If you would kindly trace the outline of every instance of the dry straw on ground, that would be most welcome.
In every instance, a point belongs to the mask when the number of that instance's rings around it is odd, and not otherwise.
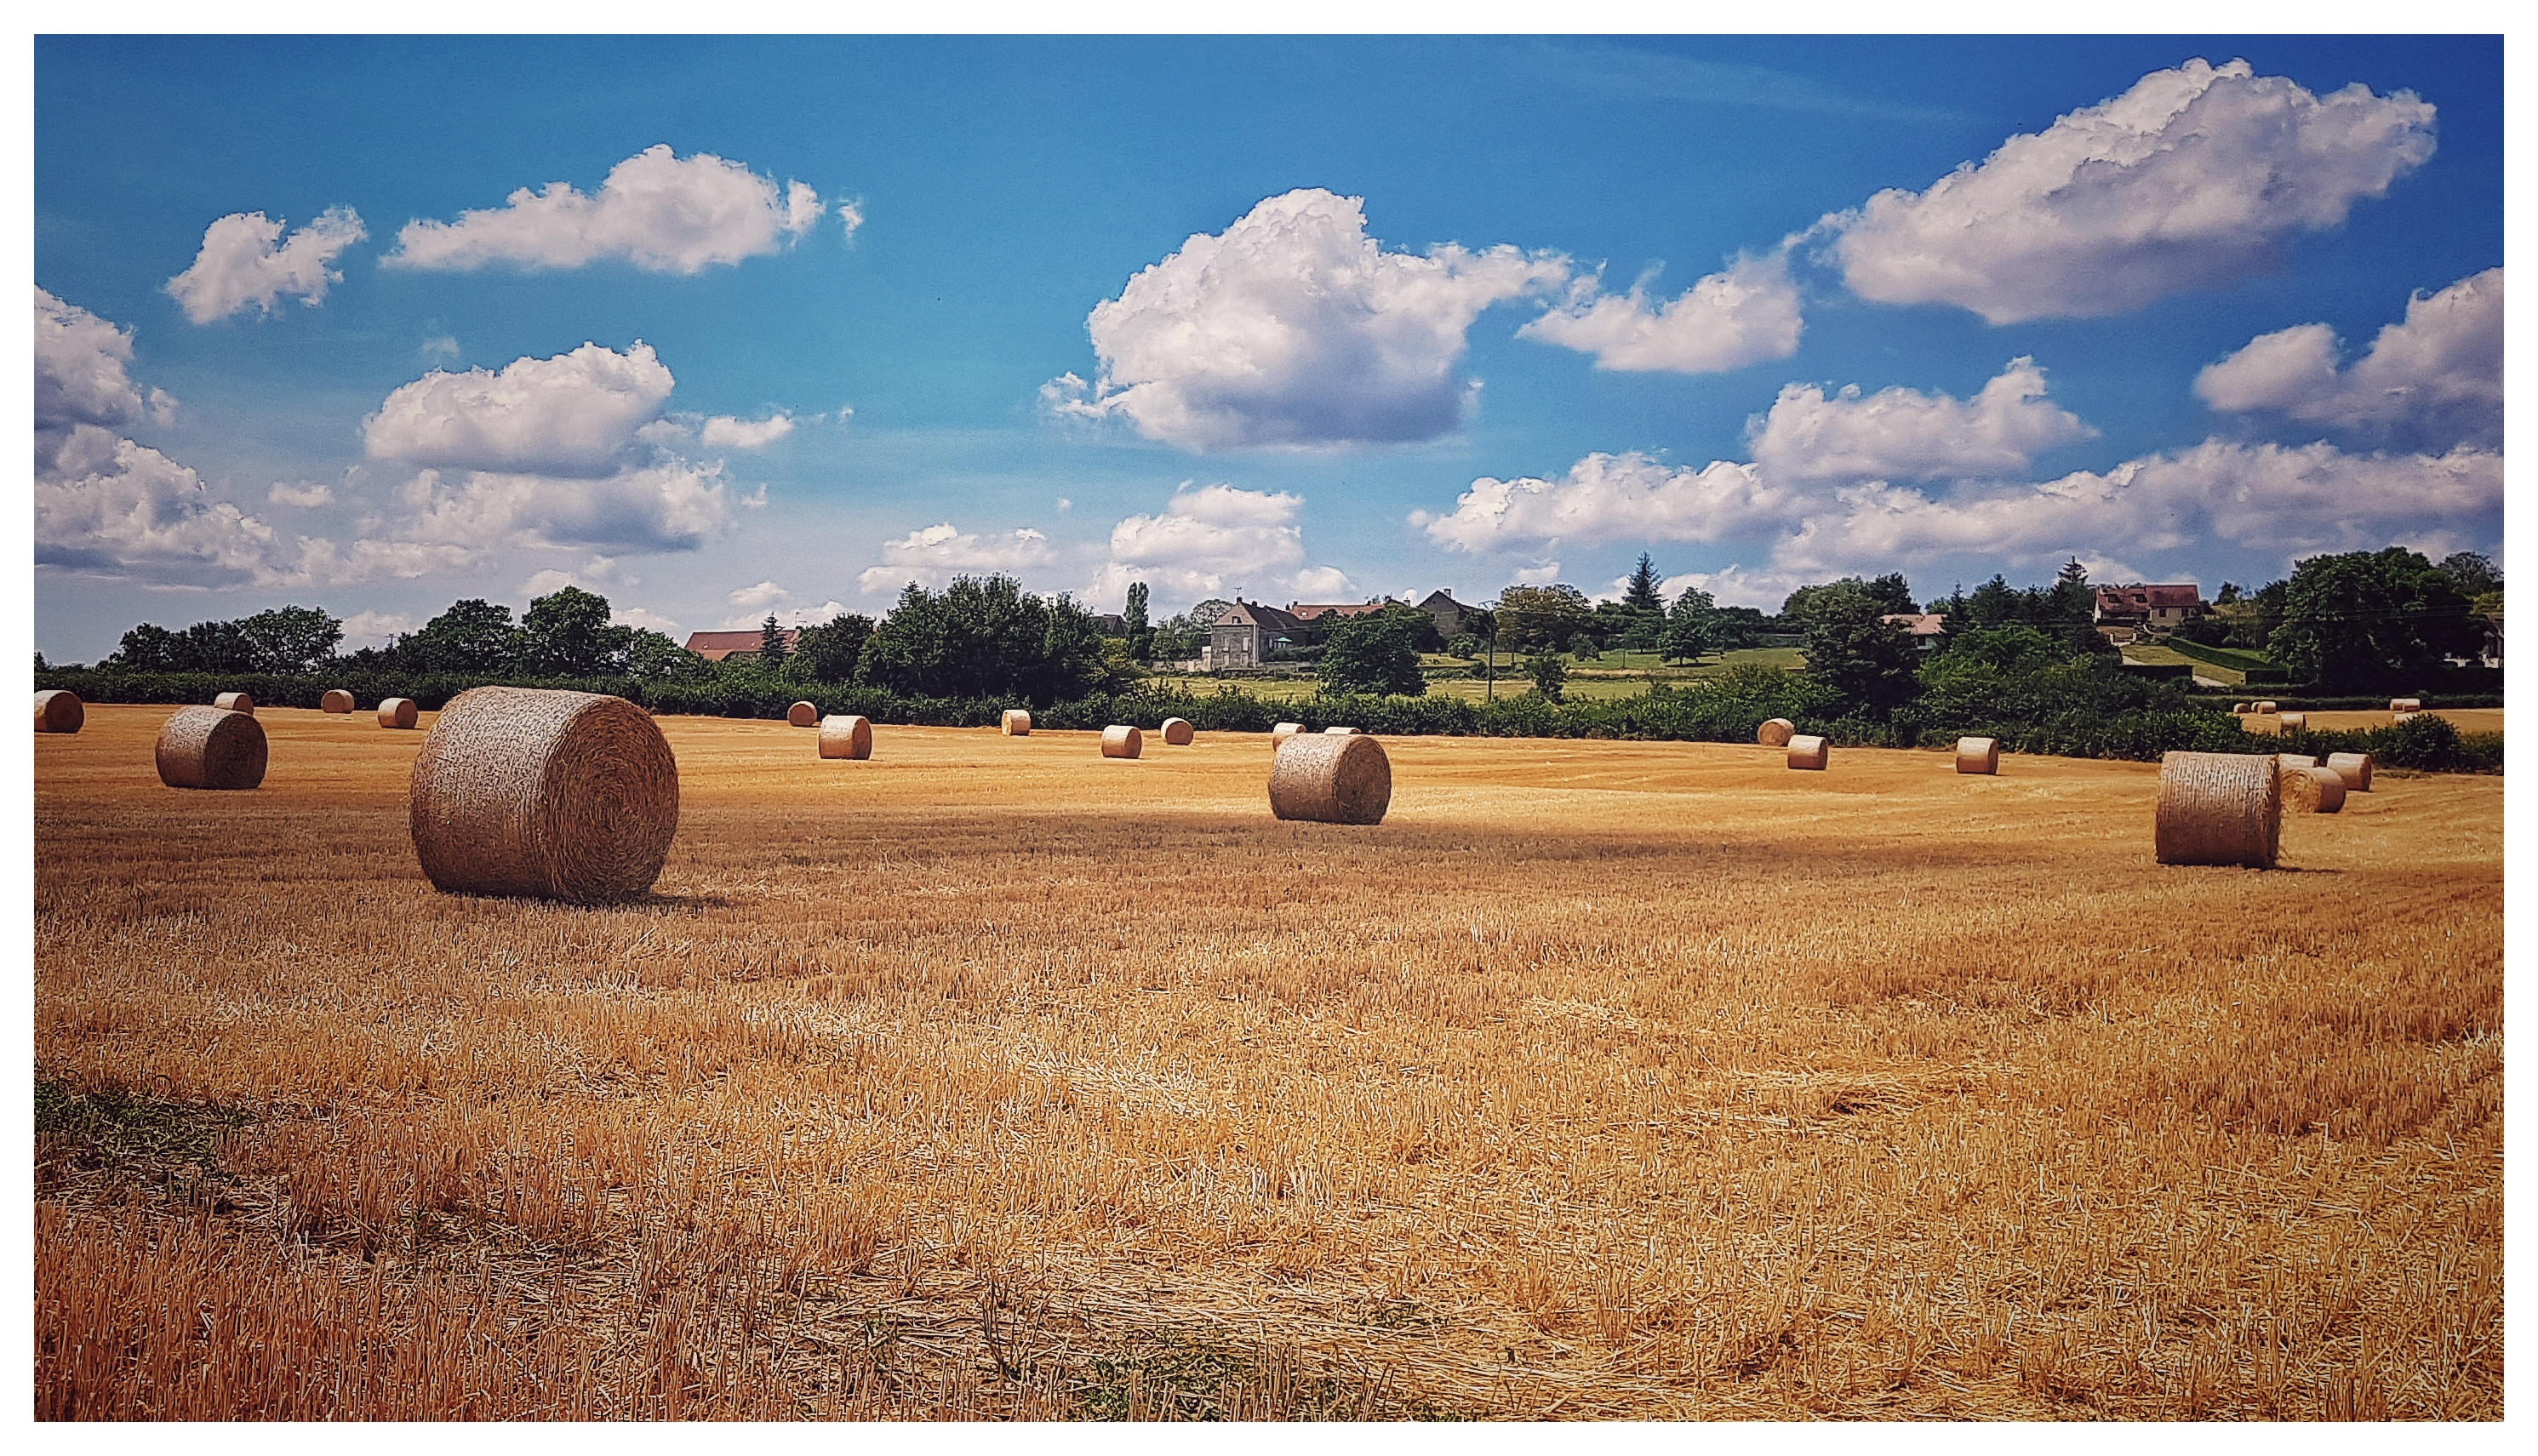
[[[1756,741],[1761,746],[1777,748],[1786,747],[1797,733],[1793,721],[1783,718],[1773,718],[1765,721],[1758,727]]]
[[[1791,769],[1821,770],[1826,768],[1829,761],[1829,745],[1826,737],[1815,735],[1797,735],[1790,738],[1786,746],[1786,766]]]
[[[1287,721],[1277,723],[1272,730],[1273,746],[1287,739],[1304,733],[1304,727],[1300,723]]]
[[[1997,739],[1988,737],[1963,737],[1957,742],[1955,754],[1956,771],[1961,774],[1997,774],[2000,753]]]
[[[1029,736],[1032,729],[1032,720],[1029,711],[1021,709],[1005,709],[1001,715],[1000,731],[1003,736]]]
[[[67,690],[49,690],[34,693],[34,731],[38,733],[77,734],[85,722],[85,705],[77,695]]]
[[[231,692],[217,695],[213,706],[222,710],[249,714],[254,713],[255,705],[250,695],[244,692]]]
[[[819,722],[818,757],[824,760],[861,761],[870,759],[873,741],[872,726],[864,715],[830,715]]]
[[[2391,698],[2388,709],[2393,713],[2398,712],[2412,713],[2422,711],[2422,704],[2420,698],[2408,697],[2404,698]]]
[[[2278,768],[2284,813],[2320,814],[2336,814],[2343,808],[2346,792],[2341,777],[2331,769],[2311,765],[2307,766],[2285,766]]]
[[[794,727],[812,727],[819,724],[821,716],[816,705],[806,700],[796,700],[787,709],[787,725]]]
[[[261,785],[267,766],[267,741],[263,726],[250,714],[218,707],[195,706],[178,709],[161,728],[155,747],[156,765],[162,782],[170,787],[223,790],[251,790]]]
[[[1130,725],[1110,725],[1103,730],[1101,740],[1101,755],[1106,759],[1137,759],[1141,756],[1143,735],[1140,729]]]
[[[2306,713],[2295,711],[2280,714],[2280,728],[2285,732],[2304,730],[2306,726]]]
[[[329,690],[321,695],[320,710],[326,714],[347,715],[356,710],[356,700],[353,694],[345,690]]]
[[[2370,793],[2375,764],[2372,756],[2367,753],[2329,754],[2325,761],[2326,766],[2336,771],[2350,792]]]
[[[2155,854],[2163,865],[2232,865],[2271,870],[2278,859],[2282,795],[2279,767],[2269,756],[2170,752],[2162,760],[2155,819]]]
[[[417,704],[410,698],[400,696],[383,699],[375,713],[379,727],[400,730],[411,730],[419,724],[419,710]]]
[[[1354,825],[1378,825],[1387,811],[1393,790],[1389,759],[1381,744],[1371,736],[1298,735],[1278,744],[1269,782],[1269,801],[1276,819]]]
[[[1188,746],[1194,741],[1194,728],[1187,720],[1176,716],[1165,718],[1159,729],[1164,742],[1171,746]]]
[[[412,765],[408,824],[425,876],[441,891],[530,896],[578,902],[630,899],[651,887],[674,839],[679,819],[679,779],[672,752],[648,713],[621,697],[568,692],[486,686],[463,693],[442,708]]]

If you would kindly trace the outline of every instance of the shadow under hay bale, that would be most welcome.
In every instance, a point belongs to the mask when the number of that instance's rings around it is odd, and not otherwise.
[[[411,730],[419,723],[419,709],[412,699],[405,697],[390,697],[382,700],[377,710],[377,722],[381,728]]]
[[[1141,756],[1143,735],[1137,727],[1126,725],[1111,725],[1103,730],[1101,742],[1101,755],[1106,759],[1137,759]]]
[[[1000,726],[1000,733],[1005,736],[1029,736],[1032,730],[1032,718],[1028,711],[1020,709],[1008,709],[1003,711]]]
[[[38,733],[75,734],[81,731],[85,720],[84,702],[76,694],[65,690],[48,690],[34,694],[34,731]]]
[[[677,829],[680,797],[675,758],[649,714],[621,697],[561,691],[488,687],[464,692],[442,709],[421,748],[410,780],[410,827],[424,873],[442,892],[532,896],[586,903],[629,898],[647,890],[659,873]]]
[[[2155,821],[2155,851],[2159,863],[2171,865],[2236,865],[2264,869],[2274,868],[2278,855],[2282,793],[2278,767],[2268,756],[2171,752],[2163,757]]]
[[[251,715],[255,709],[255,704],[250,695],[244,692],[231,692],[217,695],[212,705],[218,709]]]
[[[1961,774],[1997,774],[2000,748],[1996,739],[1987,737],[1964,737],[1958,741],[1955,754],[1956,771]]]
[[[1388,808],[1392,788],[1388,758],[1379,741],[1368,735],[1299,735],[1278,744],[1269,783],[1269,800],[1276,819],[1353,825],[1378,825]]]
[[[2334,814],[2340,812],[2345,800],[2346,791],[2341,777],[2330,768],[2311,766],[2286,766],[2279,769],[2284,813]]]
[[[353,694],[347,690],[328,690],[321,697],[320,709],[324,714],[347,715],[355,711],[356,701]]]
[[[1761,746],[1782,748],[1787,747],[1796,733],[1794,722],[1784,718],[1773,718],[1765,721],[1758,727],[1756,741]]]
[[[1825,737],[1814,735],[1794,735],[1786,744],[1786,766],[1791,769],[1822,770],[1827,767],[1829,760],[1829,744]]]
[[[1164,720],[1160,728],[1161,736],[1166,744],[1171,746],[1187,746],[1194,741],[1194,728],[1187,720],[1179,717],[1170,717]]]
[[[2348,791],[2366,793],[2371,792],[2375,761],[2371,754],[2329,754],[2324,764],[2338,773]]]
[[[815,703],[803,700],[798,700],[789,705],[787,712],[787,724],[792,727],[812,727],[819,724],[821,717]]]
[[[180,709],[165,722],[155,744],[156,764],[163,783],[170,787],[215,790],[250,790],[259,787],[267,767],[267,739],[261,723],[250,714],[214,706],[193,706]]]
[[[871,757],[873,739],[871,723],[864,715],[829,715],[819,723],[818,756],[823,760],[864,761]]]

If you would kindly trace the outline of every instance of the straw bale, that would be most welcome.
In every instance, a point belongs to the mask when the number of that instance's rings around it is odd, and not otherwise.
[[[2277,712],[2277,703],[2273,700],[2261,700],[2252,704],[2251,712],[2260,715],[2270,715]]]
[[[2284,768],[2304,768],[2316,766],[2319,761],[2312,756],[2284,753],[2275,756],[2278,766]]]
[[[417,728],[419,717],[418,707],[412,699],[405,697],[392,697],[381,700],[377,711],[377,722],[381,728],[409,730]]]
[[[1112,725],[1104,728],[1101,742],[1102,757],[1115,759],[1136,759],[1141,757],[1143,734],[1138,728],[1128,725]]]
[[[2390,712],[2416,712],[2421,710],[2421,699],[2408,697],[2410,698],[2391,698],[2389,708]]]
[[[1997,739],[1988,737],[1961,737],[1956,746],[1956,771],[1961,774],[1997,774],[1999,760],[1999,749]]]
[[[252,715],[256,706],[250,695],[244,692],[231,692],[217,695],[213,705],[219,709]]]
[[[1032,730],[1031,713],[1022,709],[1005,709],[1001,716],[1000,733],[1005,736],[1029,736]]]
[[[2330,754],[2325,761],[2325,766],[2336,771],[2349,792],[2371,793],[2372,776],[2375,765],[2372,756],[2367,753],[2357,754]]]
[[[798,700],[789,705],[787,712],[787,724],[792,727],[812,727],[820,724],[821,716],[816,705],[806,700]]]
[[[461,694],[440,711],[417,758],[409,787],[410,827],[421,867],[442,892],[534,896],[585,903],[630,898],[646,891],[657,877],[677,830],[680,789],[674,756],[649,714],[621,697],[561,691],[487,686]]]
[[[2271,757],[2171,751],[2163,757],[2155,823],[2156,859],[2168,865],[2237,865],[2270,870],[2277,860],[2282,797],[2281,777]]]
[[[2312,766],[2283,766],[2279,768],[2283,813],[2334,814],[2343,807],[2346,791],[2341,777],[2330,769]]]
[[[75,734],[83,728],[85,715],[84,702],[75,693],[65,690],[50,690],[34,693],[34,731],[40,733]]]
[[[872,748],[872,730],[868,719],[861,715],[829,715],[819,723],[818,754],[822,760],[869,760]]]
[[[1343,726],[1335,725],[1324,728],[1323,733],[1329,736],[1352,736],[1361,734],[1363,730],[1352,726]]]
[[[1188,746],[1194,741],[1194,727],[1185,719],[1176,716],[1165,719],[1160,730],[1164,742],[1170,746]]]
[[[1757,730],[1757,744],[1768,747],[1785,747],[1790,743],[1796,732],[1794,723],[1784,718],[1772,718],[1762,723]]]
[[[2280,714],[2279,726],[2284,731],[2301,731],[2305,729],[2305,712],[2295,711]]]
[[[1289,738],[1302,734],[1304,730],[1302,724],[1294,722],[1281,722],[1273,726],[1273,746]]]
[[[1337,735],[1295,735],[1278,744],[1269,783],[1270,804],[1276,819],[1371,826],[1380,823],[1389,805],[1392,779],[1386,753],[1375,738],[1363,734]]]
[[[2233,704],[2230,711],[2234,714],[2243,715],[2250,711],[2250,703],[2243,701],[2237,701]]]
[[[267,764],[267,743],[263,727],[252,715],[214,706],[193,706],[180,709],[165,722],[155,744],[156,764],[163,783],[170,787],[223,790],[252,790],[262,782]]]
[[[355,711],[356,699],[348,690],[328,690],[321,697],[320,710],[326,714],[347,715]]]
[[[1829,753],[1828,743],[1824,737],[1815,735],[1794,735],[1787,743],[1786,766],[1791,769],[1806,769],[1821,770],[1827,767]]]
[[[2413,711],[2399,711],[2392,714],[2392,722],[2401,723],[2412,721],[2420,713]]]

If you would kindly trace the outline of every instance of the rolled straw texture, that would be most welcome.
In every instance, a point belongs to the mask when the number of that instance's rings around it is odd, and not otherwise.
[[[870,722],[863,715],[829,715],[819,723],[818,754],[822,760],[869,760],[872,748],[872,731]]]
[[[1362,730],[1356,727],[1335,725],[1324,728],[1323,734],[1329,736],[1354,736],[1362,734]]]
[[[2278,769],[2284,813],[2333,814],[2343,807],[2345,791],[2341,778],[2329,769],[2312,766],[2285,766]]]
[[[1794,723],[1784,718],[1774,718],[1764,721],[1758,728],[1756,741],[1759,745],[1769,747],[1785,747],[1790,743],[1796,732]]]
[[[2272,758],[2262,756],[2171,752],[2162,761],[2155,824],[2156,858],[2170,865],[2234,865],[2269,869],[2277,862],[2282,798],[2281,779]]]
[[[2417,698],[2391,698],[2389,706],[2390,712],[2416,712],[2421,710],[2421,701]]]
[[[1179,717],[1169,717],[1162,723],[1160,731],[1164,742],[1170,746],[1186,746],[1192,743],[1194,738],[1194,729],[1187,720]]]
[[[233,692],[217,695],[213,705],[219,709],[252,715],[255,705],[250,695],[243,692]]]
[[[419,709],[412,699],[404,697],[391,697],[382,700],[377,710],[377,722],[382,728],[408,730],[415,728],[419,720]]]
[[[2371,754],[2329,754],[2324,765],[2338,773],[2348,791],[2367,793],[2371,791],[2371,781],[2375,763]]]
[[[796,701],[789,705],[787,712],[788,727],[812,727],[820,724],[821,716],[816,705],[808,701]]]
[[[218,707],[194,706],[180,709],[165,722],[154,747],[161,781],[170,787],[221,790],[251,790],[260,785],[267,766],[267,740],[261,725],[252,715]]]
[[[1277,819],[1355,825],[1378,825],[1389,806],[1391,779],[1387,754],[1375,738],[1360,734],[1342,736],[1299,734],[1278,744],[1269,783],[1269,800]]]
[[[1137,727],[1126,725],[1111,725],[1103,730],[1101,742],[1102,757],[1113,759],[1137,759],[1141,755],[1143,734]]]
[[[2270,715],[2277,712],[2277,703],[2272,700],[2260,700],[2253,704],[2251,710],[2254,714],[2265,715]]]
[[[486,686],[463,693],[443,708],[418,754],[410,784],[410,826],[419,860],[430,881],[442,892],[533,896],[588,903],[633,897],[651,887],[678,828],[679,789],[675,759],[656,725],[642,709],[620,697],[569,692]]]
[[[1795,735],[1788,741],[1786,766],[1791,769],[1807,769],[1820,770],[1826,768],[1829,758],[1828,742],[1824,737],[1813,735]]]
[[[2000,748],[1996,739],[1987,737],[1962,737],[1956,745],[1956,771],[1961,774],[1997,774]]]
[[[2294,711],[2280,714],[2280,728],[2285,731],[2297,731],[2305,729],[2305,713]]]
[[[1029,736],[1032,728],[1031,714],[1023,709],[1007,709],[1002,712],[1000,731],[1004,736]]]
[[[84,702],[76,694],[65,690],[48,690],[34,694],[34,731],[41,733],[76,734],[84,725]]]
[[[1303,733],[1303,725],[1294,722],[1281,722],[1273,726],[1273,744],[1280,743],[1287,739]]]
[[[356,705],[355,697],[348,690],[328,690],[321,697],[320,707],[322,712],[329,714],[344,715],[354,712]]]

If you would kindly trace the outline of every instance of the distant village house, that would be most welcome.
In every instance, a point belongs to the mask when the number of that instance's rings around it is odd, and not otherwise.
[[[2104,585],[2096,586],[2093,621],[2098,625],[2168,629],[2189,619],[2201,617],[2206,609],[2197,583]]]
[[[719,661],[732,656],[756,656],[763,646],[763,629],[737,631],[701,631],[691,633],[685,645],[687,649],[710,661]],[[781,629],[779,633],[787,654],[796,649],[800,629]]]

